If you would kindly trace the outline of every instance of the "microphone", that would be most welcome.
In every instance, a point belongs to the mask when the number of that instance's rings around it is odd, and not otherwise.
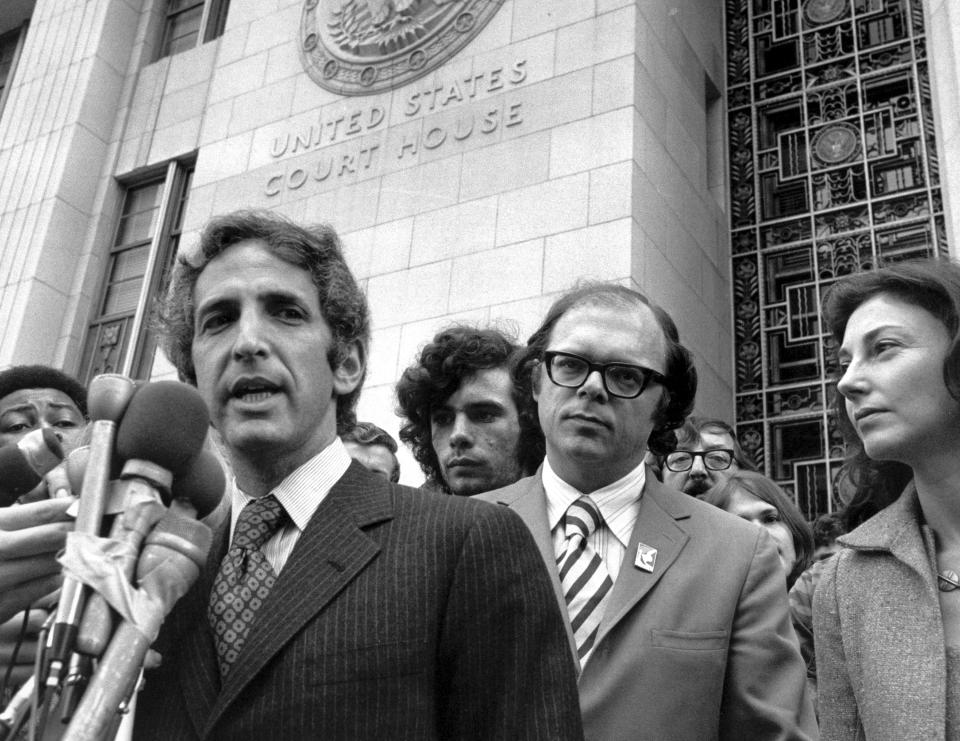
[[[171,511],[187,512],[187,505],[193,509],[192,517],[202,519],[211,513],[220,503],[225,491],[226,479],[222,465],[216,455],[206,450],[201,450],[191,465],[183,475],[174,479],[173,490],[174,499],[171,503]]]
[[[61,467],[66,481],[59,484],[51,482],[51,496],[55,498],[65,496],[67,491],[74,497],[79,498],[82,492],[83,481],[90,453],[88,444],[76,448],[67,455]]]
[[[226,482],[222,466],[216,456],[208,451],[202,449],[184,473],[174,480],[169,512],[190,519],[200,519],[214,510],[221,501]],[[95,592],[87,602],[77,639],[77,650],[91,657],[98,658],[108,649],[113,630],[114,612],[103,596]],[[110,537],[128,543],[132,553],[138,552],[144,537],[167,512],[157,501],[141,501],[126,509],[115,521],[115,531]],[[65,723],[69,722],[87,685],[88,673],[71,686],[69,675],[65,684],[61,720]],[[125,577],[132,582],[137,564],[135,558],[123,561]]]
[[[9,444],[0,448],[0,507],[5,507],[14,503],[19,497],[35,488],[42,481],[42,477],[60,463],[64,456],[62,445],[54,432],[47,427],[30,432],[15,443]]]
[[[178,599],[190,589],[205,562],[212,538],[211,530],[201,522],[170,512],[156,525],[147,538],[137,566],[139,590],[150,599],[150,609],[142,612],[140,626],[125,620],[118,628],[63,737],[63,741],[87,741],[103,738],[113,726],[121,707],[134,690],[146,654],[164,619]]]
[[[199,475],[203,480],[194,483],[187,496],[197,496],[199,505],[203,508],[209,476],[206,471],[194,473],[206,434],[208,414],[205,404],[196,389],[186,384],[168,381],[148,384],[142,387],[131,401],[117,432],[117,451],[126,461],[121,472],[120,495],[124,512],[114,520],[110,537],[127,544],[129,554],[137,554],[145,536],[164,514],[174,495],[171,489],[175,480],[185,479],[192,483]],[[113,610],[101,595],[93,593],[88,600],[78,632],[76,648],[89,656],[100,657],[107,646],[112,632]],[[136,566],[135,555],[123,561],[123,572],[128,581],[132,580]],[[176,410],[176,416],[169,420],[171,410]]]
[[[89,454],[82,482],[83,495],[80,500],[75,531],[92,535],[99,533],[110,489],[110,476],[115,433],[117,425],[135,394],[136,388],[131,379],[115,374],[102,374],[91,381],[88,391],[88,410],[92,421]],[[84,584],[68,576],[64,581],[54,624],[49,637],[48,647],[51,659],[46,684],[47,688],[57,688],[65,664],[73,648],[84,601]]]

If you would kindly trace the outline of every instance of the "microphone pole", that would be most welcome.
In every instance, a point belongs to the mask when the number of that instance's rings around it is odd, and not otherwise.
[[[93,421],[89,455],[83,479],[82,490],[75,531],[93,535],[99,534],[109,492],[115,432],[118,424],[133,396],[136,389],[131,379],[115,374],[105,374],[93,378],[88,391],[88,408]],[[48,644],[50,660],[45,686],[47,691],[54,691],[60,686],[62,674],[74,645],[85,596],[84,584],[68,576],[64,580],[54,624],[51,630]]]

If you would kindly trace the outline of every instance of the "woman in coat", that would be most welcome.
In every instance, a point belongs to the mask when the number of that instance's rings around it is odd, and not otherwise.
[[[857,491],[850,506],[874,517],[840,539],[843,549],[827,564],[814,598],[814,622],[821,730],[823,739],[940,739],[960,737],[960,400],[960,267],[942,259],[899,264],[841,279],[824,301],[824,318],[839,351],[838,420],[847,435],[851,476]]]

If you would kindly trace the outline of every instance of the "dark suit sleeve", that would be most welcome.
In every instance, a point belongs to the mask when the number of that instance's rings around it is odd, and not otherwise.
[[[467,534],[455,570],[440,641],[439,693],[439,737],[463,739],[583,739],[574,668],[561,618],[546,570],[533,539],[520,517],[506,508],[477,502],[474,519]]]
[[[762,530],[758,535],[753,559],[741,590],[732,629],[721,717],[720,739],[801,739],[818,738],[818,733],[812,703],[806,690],[805,669],[788,613],[785,579],[772,538]]]

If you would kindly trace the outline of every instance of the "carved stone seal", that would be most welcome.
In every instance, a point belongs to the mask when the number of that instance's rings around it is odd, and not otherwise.
[[[473,39],[502,6],[504,0],[304,0],[300,33],[301,56],[305,68],[313,80],[325,89],[344,95],[365,95],[391,89],[426,75],[457,53]]]

